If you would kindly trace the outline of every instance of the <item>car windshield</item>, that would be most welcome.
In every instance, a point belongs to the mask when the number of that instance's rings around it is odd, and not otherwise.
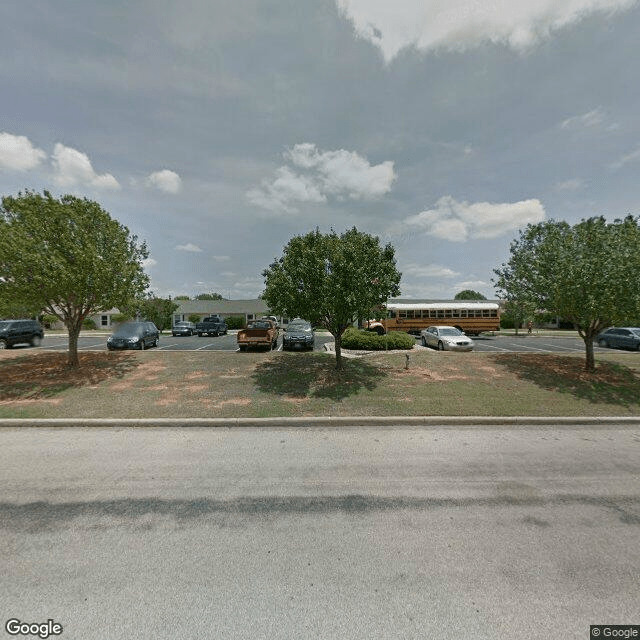
[[[0,329],[4,329],[9,327],[11,323],[11,321],[0,321]]]
[[[464,335],[458,329],[451,327],[453,328],[444,328],[439,330],[439,334],[442,336],[459,336]]]
[[[189,326],[189,323],[185,322],[179,322],[174,326],[180,327]]]
[[[631,329],[632,333],[639,337],[640,337],[640,328],[636,329]]]
[[[143,325],[134,323],[129,324],[125,324],[118,328],[114,333],[114,337],[126,337],[136,335],[140,335],[143,329]]]

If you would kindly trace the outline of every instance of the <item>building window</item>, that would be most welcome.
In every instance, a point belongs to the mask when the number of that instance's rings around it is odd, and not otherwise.
[[[109,322],[108,321],[109,319],[107,315],[101,315],[101,326],[105,327],[108,326]]]

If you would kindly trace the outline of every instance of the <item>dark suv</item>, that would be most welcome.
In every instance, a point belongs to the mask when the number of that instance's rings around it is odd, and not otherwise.
[[[44,336],[43,328],[38,321],[27,319],[14,319],[10,320],[0,320],[0,349],[10,348],[17,344],[29,344],[32,346],[39,346]]]
[[[138,349],[143,350],[150,346],[158,347],[159,331],[154,323],[149,321],[136,321],[134,322],[128,322],[120,326],[107,340],[107,346],[108,350],[121,349]]]

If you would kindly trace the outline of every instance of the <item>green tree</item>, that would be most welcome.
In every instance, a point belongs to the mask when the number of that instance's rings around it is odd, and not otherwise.
[[[206,301],[222,300],[224,299],[222,295],[218,293],[202,293],[195,296],[195,300]]]
[[[150,293],[148,297],[138,300],[135,304],[136,310],[140,317],[153,322],[158,328],[160,332],[172,326],[172,315],[178,306],[171,298],[165,299],[154,296]]]
[[[550,312],[573,322],[585,344],[586,358],[585,367],[589,372],[595,369],[593,342],[598,333],[606,327],[615,324],[623,324],[640,315],[640,220],[630,215],[623,219],[608,224],[604,217],[590,218],[572,226],[565,222],[549,221],[529,226],[511,243],[511,259],[493,272],[498,276],[494,281],[500,297],[516,301],[538,311]]]
[[[174,297],[174,300],[185,301],[191,300],[189,299],[191,298],[187,295],[179,295]]]
[[[453,299],[458,300],[486,300],[487,298],[482,294],[472,290],[469,289],[458,292]]]
[[[84,318],[103,310],[126,305],[130,300],[141,295],[149,284],[141,263],[148,255],[146,244],[138,244],[136,236],[131,236],[128,229],[112,218],[98,203],[68,195],[55,199],[47,190],[42,195],[28,190],[23,194],[3,197],[0,209],[0,272],[5,279],[0,285],[0,299],[9,304],[21,303],[59,318],[65,325],[69,334],[68,365],[78,367],[77,342]]]
[[[305,318],[315,325],[327,329],[335,338],[336,368],[342,370],[341,341],[344,330],[359,318],[370,318],[373,310],[384,305],[389,297],[398,295],[401,275],[396,268],[394,248],[389,244],[382,248],[378,238],[358,231],[355,227],[340,235],[333,230],[328,234],[322,234],[318,229],[303,236],[295,236],[287,244],[281,257],[264,270],[265,288],[262,297],[273,315]]]

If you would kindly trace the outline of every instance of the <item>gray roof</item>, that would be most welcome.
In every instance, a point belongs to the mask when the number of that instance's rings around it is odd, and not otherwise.
[[[224,316],[237,315],[243,316],[247,314],[260,315],[265,315],[269,312],[266,304],[260,299],[251,299],[249,300],[174,300],[174,303],[179,305],[177,310],[173,313],[187,315],[191,314],[208,315],[220,315]]]

